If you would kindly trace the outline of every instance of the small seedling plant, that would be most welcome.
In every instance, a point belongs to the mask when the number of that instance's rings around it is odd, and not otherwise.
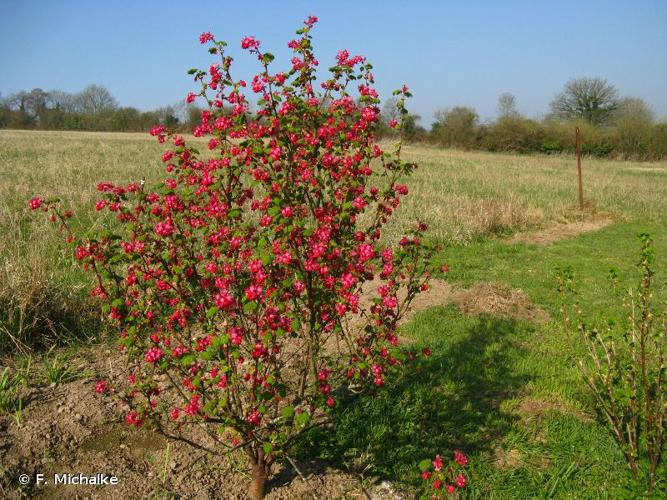
[[[638,483],[642,483],[649,494],[654,493],[659,485],[662,449],[667,421],[667,316],[665,309],[660,310],[654,306],[654,295],[656,287],[654,283],[655,253],[652,240],[648,234],[642,233],[639,237],[641,244],[641,255],[638,265],[641,275],[639,285],[620,297],[621,304],[618,308],[626,313],[620,320],[610,318],[602,328],[590,325],[580,320],[577,328],[586,346],[587,357],[579,361],[583,377],[595,398],[598,409],[604,417],[624,455],[633,477]],[[575,283],[570,269],[559,273],[559,288],[564,297],[568,293],[576,297]],[[612,271],[610,277],[614,289],[619,290],[618,272]],[[581,318],[581,304],[575,300],[575,316]]]
[[[199,88],[185,99],[205,105],[192,142],[158,124],[150,132],[166,149],[162,156],[166,175],[160,185],[100,183],[96,210],[110,213],[104,228],[80,237],[68,231],[69,211],[61,209],[58,199],[33,198],[30,207],[47,211],[75,246],[74,257],[96,277],[93,295],[101,300],[103,313],[119,328],[121,347],[128,359],[127,388],[102,379],[97,385],[98,392],[119,395],[128,406],[127,423],[146,426],[217,454],[243,449],[252,468],[249,496],[263,498],[272,465],[283,457],[300,434],[329,420],[329,416],[344,399],[382,387],[396,370],[408,368],[415,356],[400,348],[396,326],[415,295],[427,288],[432,250],[422,241],[426,225],[416,222],[413,229],[393,245],[382,237],[382,231],[409,190],[398,181],[411,173],[416,165],[402,160],[400,142],[386,151],[373,139],[380,112],[371,64],[362,57],[340,50],[327,78],[319,80],[310,34],[317,19],[310,16],[288,46],[293,52],[290,65],[283,71],[273,69],[274,57],[253,37],[244,37],[240,46],[258,61],[261,70],[248,81],[234,78],[227,44],[204,32],[199,38],[216,60],[207,70],[190,70]],[[401,117],[407,114],[404,103],[411,93],[405,87],[395,92]]]

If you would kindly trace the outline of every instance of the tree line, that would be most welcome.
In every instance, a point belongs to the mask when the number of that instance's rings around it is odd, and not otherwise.
[[[620,97],[617,89],[605,80],[598,78],[580,78],[569,81],[551,102],[549,113],[542,119],[527,118],[517,111],[516,97],[509,93],[500,94],[498,101],[498,118],[493,122],[481,123],[476,109],[467,105],[438,110],[429,130],[420,125],[420,115],[404,114],[400,133],[388,125],[400,117],[393,98],[385,102],[378,131],[380,137],[394,137],[399,134],[407,141],[432,143],[441,146],[492,151],[525,153],[536,152],[549,154],[575,151],[574,127],[578,126],[582,133],[582,150],[585,154],[622,159],[654,160],[667,158],[667,122],[657,120],[650,106],[640,98]],[[37,88],[12,94],[0,100],[0,128],[59,130],[145,131],[157,123],[183,130],[191,130],[200,121],[200,111],[196,106],[181,104],[159,108],[151,111],[141,111],[133,107],[120,107],[109,91],[101,85],[90,85],[78,93],[69,93],[58,90],[47,91]]]
[[[597,78],[580,78],[569,81],[550,103],[550,111],[543,119],[531,119],[523,116],[517,111],[516,97],[509,93],[501,94],[498,99],[498,118],[493,122],[481,123],[477,111],[470,106],[456,106],[435,112],[435,121],[429,130],[419,125],[420,116],[413,114],[406,114],[400,134],[407,140],[433,143],[442,146],[503,152],[528,153],[532,152],[547,153],[573,152],[575,148],[575,127],[580,127],[582,138],[582,151],[586,154],[621,159],[655,160],[667,158],[667,121],[656,121],[655,113],[644,100],[634,97],[620,97],[617,89],[605,80]],[[383,111],[383,123],[381,129],[384,136],[398,135],[387,124],[398,117],[392,102],[386,102]]]
[[[45,91],[39,88],[15,93],[0,99],[0,128],[56,130],[72,130],[130,132],[146,131],[156,124],[162,124],[174,128],[185,127],[199,120],[199,112],[184,105],[168,106],[149,111],[141,111],[133,107],[121,107],[109,91],[104,86],[93,84],[77,93],[69,93],[58,90]]]

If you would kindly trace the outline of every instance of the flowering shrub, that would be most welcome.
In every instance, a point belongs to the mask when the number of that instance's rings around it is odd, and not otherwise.
[[[409,189],[397,181],[416,167],[400,159],[400,142],[392,152],[384,152],[372,136],[380,114],[371,65],[362,57],[340,51],[327,79],[316,85],[317,60],[312,51],[310,32],[317,19],[311,16],[288,45],[295,52],[286,71],[270,70],[273,58],[254,37],[243,38],[240,46],[258,59],[262,70],[248,82],[233,78],[226,43],[204,32],[199,39],[219,61],[206,70],[189,70],[201,88],[185,97],[189,103],[199,99],[208,104],[192,134],[207,139],[205,154],[162,126],[156,126],[149,133],[168,147],[162,156],[166,174],[162,184],[149,188],[142,182],[119,186],[103,182],[96,187],[103,195],[94,208],[112,213],[116,221],[87,238],[67,237],[75,242],[75,258],[97,276],[93,295],[101,299],[104,313],[119,326],[121,347],[129,359],[128,387],[123,390],[101,380],[95,390],[120,395],[130,408],[125,419],[130,425],[149,425],[168,435],[214,451],[244,449],[253,468],[250,496],[262,498],[272,465],[301,433],[324,422],[340,400],[367,387],[382,387],[393,372],[415,356],[400,349],[396,332],[397,322],[415,295],[428,287],[430,249],[421,240],[426,225],[420,223],[394,247],[382,242],[381,231]],[[66,229],[69,213],[59,210],[57,199],[34,198],[29,207],[46,211]],[[402,114],[408,88],[395,91]],[[201,422],[210,423],[208,435],[201,437]],[[251,107],[247,91],[257,96],[256,106]]]
[[[468,465],[468,459],[462,452],[455,450],[453,454],[453,459],[447,464],[444,463],[442,458],[439,454],[432,460],[423,460],[420,464],[421,476],[426,485],[424,489],[424,493],[421,497],[422,499],[435,498],[458,495],[462,489],[466,488],[468,481],[463,471],[464,466]]]

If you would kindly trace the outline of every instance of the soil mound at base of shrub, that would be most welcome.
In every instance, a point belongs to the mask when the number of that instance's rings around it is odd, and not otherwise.
[[[598,231],[611,224],[614,221],[608,217],[600,217],[592,220],[557,224],[543,230],[532,232],[520,233],[508,239],[507,242],[511,244],[522,243],[539,246],[545,246],[550,245],[564,239],[571,238],[579,235],[585,233]]]
[[[548,322],[550,318],[548,313],[534,304],[530,300],[521,289],[512,289],[501,283],[483,282],[474,285],[468,290],[456,294],[452,301],[459,306],[460,311],[465,314],[477,315],[486,314],[524,320],[535,321],[542,324]]]

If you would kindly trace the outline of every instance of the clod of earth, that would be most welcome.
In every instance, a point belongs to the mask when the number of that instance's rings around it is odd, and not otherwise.
[[[545,246],[550,245],[564,239],[575,237],[581,234],[600,230],[609,225],[614,221],[610,218],[604,216],[599,218],[587,221],[556,224],[543,230],[532,232],[520,233],[508,239],[507,242],[511,244],[522,243],[539,246]]]
[[[531,302],[521,289],[512,289],[501,283],[489,283],[483,282],[476,284],[468,290],[457,293],[453,297],[453,302],[457,304],[462,313],[474,315],[486,314],[532,321],[543,324],[550,320],[549,314],[545,311]]]

